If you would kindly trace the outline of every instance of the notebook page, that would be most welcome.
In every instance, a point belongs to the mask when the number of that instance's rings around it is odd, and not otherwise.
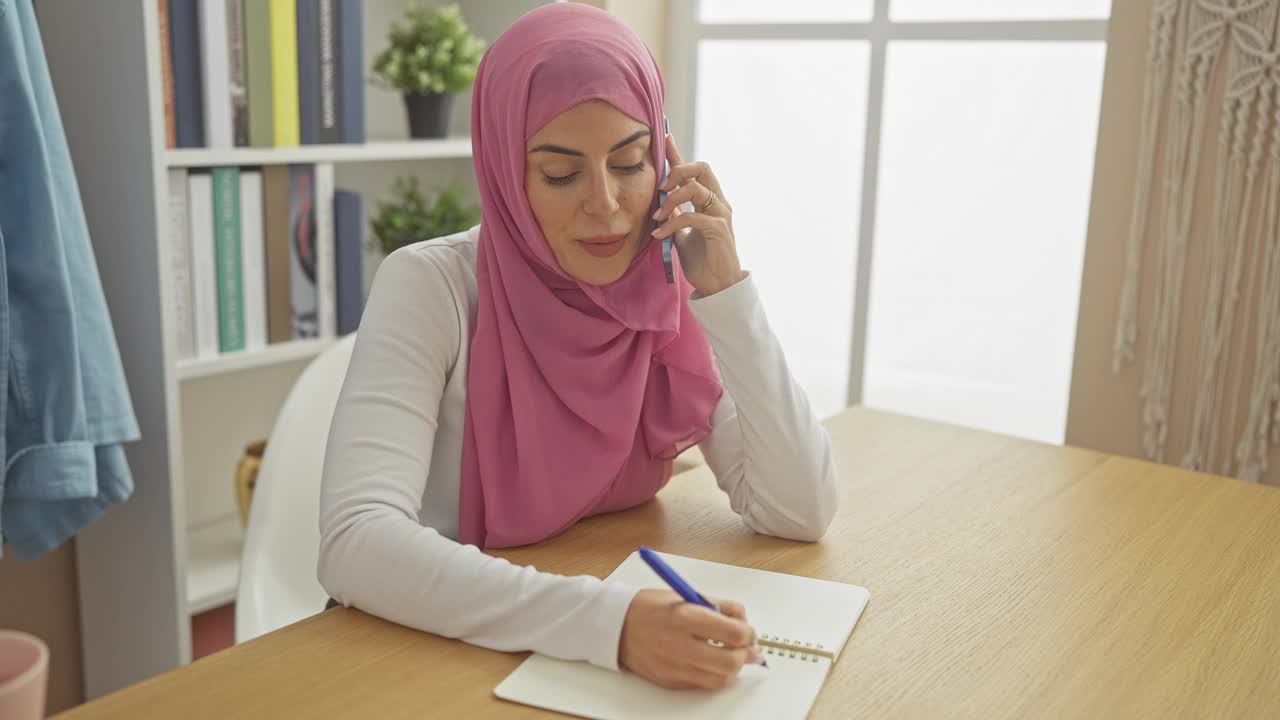
[[[494,690],[500,698],[559,712],[600,720],[670,720],[675,717],[690,720],[754,719],[781,720],[805,718],[818,695],[830,665],[826,659],[816,663],[769,656],[770,668],[745,668],[733,686],[722,690],[666,690],[629,673],[616,673],[583,663],[567,662],[534,654]]]
[[[812,706],[832,665],[828,659],[814,661],[767,655],[770,668],[746,667],[733,687],[715,691],[663,689],[627,672],[616,673],[578,662],[566,662],[534,654],[494,690],[498,697],[547,709],[602,720],[638,720],[675,718],[805,718]],[[859,587],[724,565],[664,554],[663,558],[703,594],[734,599],[747,605],[749,619],[758,631],[797,640],[822,643],[827,649],[840,650],[867,601],[868,591]],[[635,553],[609,577],[641,587],[666,587]]]
[[[742,603],[746,608],[749,623],[761,634],[777,635],[794,641],[818,643],[838,654],[851,632],[870,595],[866,589],[852,585],[706,561],[663,553],[659,553],[664,560],[704,596],[724,598]],[[637,553],[633,553],[608,577],[637,587],[668,589],[662,581]]]

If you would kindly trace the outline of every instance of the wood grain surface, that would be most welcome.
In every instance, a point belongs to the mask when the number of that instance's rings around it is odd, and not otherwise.
[[[841,509],[826,539],[813,545],[754,535],[734,516],[705,466],[677,477],[654,501],[631,511],[593,518],[542,544],[498,554],[557,573],[605,576],[641,543],[681,555],[863,585],[872,597],[810,716],[817,718],[1275,717],[1280,710],[1280,490],[1084,450],[1055,447],[858,408],[828,421],[841,479]],[[524,658],[427,635],[348,609],[338,608],[72,710],[67,720],[110,718],[546,717],[552,714],[497,700],[491,690]]]

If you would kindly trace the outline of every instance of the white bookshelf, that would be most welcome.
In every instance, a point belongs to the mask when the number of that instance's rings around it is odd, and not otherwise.
[[[84,690],[88,700],[191,662],[191,616],[235,599],[243,530],[235,508],[233,475],[245,444],[266,437],[285,396],[305,364],[335,341],[326,339],[286,342],[255,351],[180,361],[174,341],[173,290],[169,269],[168,173],[169,169],[334,162],[337,186],[362,193],[368,219],[399,173],[419,176],[428,188],[459,180],[474,196],[469,137],[408,141],[401,97],[366,85],[365,129],[371,142],[279,148],[166,149],[157,0],[91,3],[80,0],[41,0],[36,10],[101,277],[143,439],[124,446],[136,486],[130,501],[114,507],[76,538]],[[474,32],[490,42],[515,19],[544,0],[458,0]],[[389,24],[402,16],[410,0],[368,0],[363,3],[366,67],[381,48]],[[458,96],[450,124],[455,132],[467,131],[471,99],[464,93]],[[366,287],[379,258],[365,254]]]
[[[215,357],[182,360],[176,364],[178,380],[188,380],[241,371],[312,358],[336,342],[336,338],[317,338],[315,339],[298,340],[270,345],[264,349],[223,354]]]
[[[237,588],[243,528],[239,516],[228,516],[210,524],[193,529],[190,534],[190,543],[188,547],[188,571],[186,577],[186,602],[190,613],[194,614],[217,608],[234,600]]]
[[[171,168],[183,167],[188,168],[222,166],[247,166],[290,163],[339,163],[470,158],[472,144],[467,136],[434,140],[427,140],[349,144],[306,145],[294,147],[213,149],[169,149],[164,152],[165,164]]]

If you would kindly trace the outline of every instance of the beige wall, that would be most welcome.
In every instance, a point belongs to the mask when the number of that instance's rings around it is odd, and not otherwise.
[[[50,713],[58,712],[83,701],[80,632],[78,612],[76,561],[73,543],[66,543],[54,552],[34,562],[20,562],[13,558],[9,548],[4,548],[5,557],[0,560],[0,628],[21,630],[39,636],[50,647],[50,662],[47,706]]]
[[[1112,372],[1112,347],[1136,171],[1148,28],[1152,0],[1128,0],[1114,3],[1108,33],[1108,48],[1091,207],[1066,438],[1070,444],[1134,456],[1142,455],[1142,404],[1138,393],[1144,372],[1154,289],[1157,246],[1154,232],[1147,235],[1139,310],[1139,332],[1136,361],[1117,374]],[[1216,143],[1209,142],[1202,157],[1190,253],[1187,262],[1182,317],[1177,341],[1167,461],[1180,462],[1187,446],[1196,348],[1208,266],[1204,239],[1212,202]],[[1280,452],[1272,449],[1266,482],[1280,485]],[[1216,138],[1217,103],[1213,103],[1205,137]],[[1152,192],[1153,219],[1161,207],[1158,188]],[[1248,364],[1227,377],[1229,389],[1236,375],[1253,372]],[[1222,413],[1223,438],[1233,422]],[[1235,329],[1245,327],[1242,314],[1238,314]],[[1237,332],[1236,353],[1246,336]],[[1157,156],[1157,173],[1163,168],[1163,157]],[[1243,423],[1242,415],[1233,421],[1237,428]],[[1219,97],[1220,81],[1213,95]]]
[[[604,9],[619,18],[632,28],[647,45],[657,61],[664,76],[668,75],[667,58],[667,24],[669,8],[669,0],[574,0]]]

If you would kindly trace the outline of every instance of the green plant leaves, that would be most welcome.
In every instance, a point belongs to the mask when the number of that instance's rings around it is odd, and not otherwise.
[[[404,245],[445,236],[466,230],[480,222],[480,208],[465,202],[462,188],[455,183],[436,190],[434,202],[429,203],[422,193],[417,177],[401,176],[394,181],[392,202],[380,202],[378,213],[371,221],[371,227],[383,254],[387,255]]]
[[[485,42],[471,33],[456,3],[436,8],[427,8],[420,2],[410,7],[404,20],[393,23],[388,33],[388,47],[376,57],[373,65],[374,79],[381,86],[404,94],[451,93],[467,89],[474,81],[480,60],[486,47]]]

